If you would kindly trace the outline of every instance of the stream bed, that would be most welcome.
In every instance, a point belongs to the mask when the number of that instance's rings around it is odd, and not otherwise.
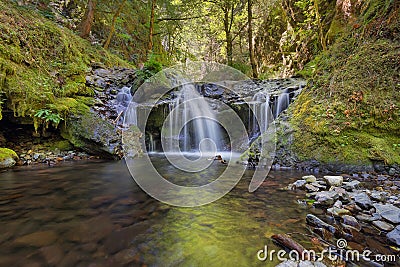
[[[298,204],[297,200],[304,197],[304,193],[300,192],[278,190],[305,174],[297,171],[272,171],[258,190],[251,194],[247,190],[253,171],[247,170],[243,178],[230,193],[217,201],[207,205],[193,208],[180,208],[161,203],[150,197],[139,188],[131,177],[124,162],[87,162],[69,163],[55,167],[22,167],[0,173],[0,266],[274,266],[280,261],[259,261],[256,253],[267,245],[269,250],[280,250],[270,239],[271,235],[281,233],[299,233],[294,236],[296,240],[306,247],[313,247],[309,238],[302,234],[308,234],[305,224],[305,214],[319,211]],[[155,156],[154,165],[166,172],[178,182],[180,175],[166,165],[166,160]],[[224,168],[219,165],[214,165],[210,169]]]

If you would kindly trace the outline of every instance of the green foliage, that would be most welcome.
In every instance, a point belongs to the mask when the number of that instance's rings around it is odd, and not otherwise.
[[[59,114],[52,111],[48,109],[39,109],[34,115],[35,118],[39,119],[39,121],[41,121],[45,128],[48,128],[49,124],[53,125],[53,127],[57,128],[59,123],[63,120]],[[35,130],[37,130],[37,124],[35,124]]]

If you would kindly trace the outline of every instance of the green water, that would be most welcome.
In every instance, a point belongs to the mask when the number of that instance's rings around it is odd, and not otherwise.
[[[279,188],[300,177],[302,173],[291,171],[273,171],[261,187],[253,193],[246,191],[252,175],[252,170],[246,171],[244,177],[229,194],[215,202],[204,206],[193,208],[177,208],[159,202],[146,195],[134,182],[123,162],[101,162],[72,164],[54,168],[32,169],[23,168],[0,173],[0,221],[2,226],[0,230],[0,266],[31,266],[35,263],[39,266],[179,266],[276,266],[278,260],[261,262],[257,258],[257,252],[266,245],[271,249],[281,249],[270,241],[271,234],[297,232],[306,234],[305,217],[309,209],[297,204],[297,199],[304,197],[301,193],[280,191]],[[174,170],[161,158],[155,158],[155,165],[173,179],[180,180],[181,173]],[[56,237],[39,245],[37,240],[26,241],[28,235],[50,230]],[[136,225],[144,226],[137,230],[129,232],[122,238],[128,241],[122,246],[122,239],[112,239],[114,234]],[[44,250],[56,247],[61,256],[51,262]],[[298,233],[294,238],[306,246],[310,245],[308,238]],[[210,173],[218,173],[220,167],[215,166]]]

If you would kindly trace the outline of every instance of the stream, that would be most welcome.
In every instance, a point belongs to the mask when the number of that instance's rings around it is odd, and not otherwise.
[[[257,257],[257,252],[266,245],[271,249],[280,250],[270,239],[271,234],[296,232],[306,234],[305,217],[311,209],[298,204],[296,199],[304,197],[304,193],[278,190],[304,174],[294,171],[272,171],[258,190],[253,193],[248,193],[248,187],[253,171],[248,169],[239,183],[230,193],[217,201],[210,204],[194,208],[177,208],[157,201],[145,194],[132,179],[124,162],[105,162],[68,163],[54,168],[26,167],[17,168],[0,173],[0,219],[1,223],[0,248],[0,266],[261,266],[274,266],[280,262],[276,260],[261,262]],[[175,180],[185,179],[182,174],[169,167],[164,157],[158,155],[152,157],[153,164]],[[295,239],[307,247],[311,246],[309,238],[297,233]],[[218,172],[225,167],[215,163],[209,169],[213,172]]]

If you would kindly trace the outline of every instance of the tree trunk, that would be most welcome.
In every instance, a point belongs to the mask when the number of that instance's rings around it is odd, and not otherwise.
[[[151,9],[150,24],[149,33],[149,37],[148,50],[151,51],[152,51],[153,47],[153,40],[154,28],[155,12],[156,0],[152,0]]]
[[[107,39],[105,43],[104,44],[104,48],[107,49],[108,49],[109,46],[113,35],[115,30],[115,26],[116,20],[119,16],[126,1],[127,0],[122,0],[121,4],[119,6],[114,14],[112,21],[112,22],[109,34]]]
[[[252,0],[248,0],[248,37],[249,53],[250,61],[252,69],[253,74],[253,78],[258,78],[257,65],[255,60],[253,40],[252,17]]]
[[[80,36],[83,38],[87,38],[89,35],[90,34],[94,19],[94,15],[96,4],[96,0],[88,0],[88,1],[85,14],[79,26],[80,32]]]
[[[230,66],[234,65],[233,64],[233,44],[231,32],[231,26],[233,17],[231,18],[229,17],[230,9],[231,8],[227,8],[225,9],[224,10],[224,28],[226,40],[226,48],[227,64]],[[233,8],[232,6],[232,10],[233,12]]]

